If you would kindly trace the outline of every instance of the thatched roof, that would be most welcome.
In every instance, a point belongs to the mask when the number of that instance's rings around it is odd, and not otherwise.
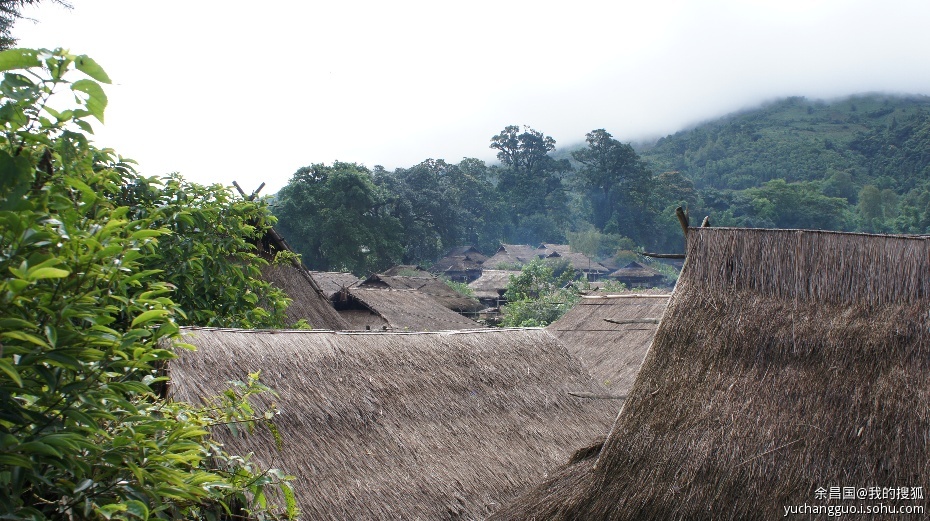
[[[581,362],[597,382],[619,395],[626,395],[633,383],[657,328],[657,323],[664,313],[669,298],[669,294],[645,293],[626,293],[600,296],[582,296],[577,304],[558,320],[546,328]]]
[[[518,276],[521,272],[517,270],[483,270],[481,277],[474,281],[468,284],[473,291],[478,299],[497,299],[504,293],[509,283],[511,275]]]
[[[280,263],[276,264],[272,262],[262,268],[262,278],[283,290],[292,301],[285,312],[289,322],[295,323],[302,318],[314,328],[335,330],[346,329],[348,326],[344,319],[338,314],[330,302],[320,293],[316,284],[311,277],[308,271],[301,266]]]
[[[446,256],[470,256],[474,258],[488,258],[478,249],[472,245],[468,245],[466,246],[461,246],[453,248],[448,252],[447,252]]]
[[[345,289],[356,285],[362,282],[362,279],[349,272],[323,272],[311,271],[310,274],[317,283],[326,298],[332,299],[341,291]]]
[[[615,271],[608,276],[620,280],[640,281],[645,282],[660,280],[665,277],[661,273],[654,269],[634,261]]]
[[[545,258],[560,258],[566,260],[573,269],[580,272],[587,273],[606,274],[612,271],[600,263],[579,252],[575,252],[570,249],[569,245],[543,243],[536,248],[537,254]]]
[[[483,263],[489,258],[479,252],[456,254],[451,253],[440,259],[430,268],[430,271],[437,274],[450,274],[469,273],[473,272],[478,273],[483,269]]]
[[[432,278],[433,274],[419,265],[396,265],[381,273],[381,275],[390,276],[422,277],[428,278]]]
[[[261,382],[277,390],[279,397],[264,396],[264,403],[275,402],[280,413],[274,419],[284,444],[279,452],[271,435],[264,428],[244,437],[232,436],[225,427],[217,427],[213,434],[233,453],[254,453],[254,462],[263,467],[277,467],[296,477],[294,487],[303,519],[322,520],[369,519],[482,519],[571,454],[574,449],[609,428],[616,407],[610,402],[576,396],[603,392],[559,343],[543,329],[533,329],[411,334],[298,331],[257,331],[194,329],[185,340],[198,348],[169,363],[171,398],[194,402],[225,390],[228,380],[246,381],[248,373],[261,371]],[[257,415],[265,408],[256,402]]]
[[[479,328],[483,326],[445,307],[429,295],[416,290],[401,289],[353,287],[348,289],[348,298],[369,310],[372,314],[360,313],[357,306],[347,312],[340,311],[352,330],[365,330],[367,325],[372,329],[378,329],[384,326],[395,331],[435,331]]]
[[[805,504],[817,506],[863,505],[859,501],[818,499],[816,490],[837,487],[918,487],[930,482],[930,378],[930,239],[803,231],[690,228],[686,264],[641,371],[602,450],[595,457],[576,464],[509,507],[500,519],[771,519],[785,517],[784,506]],[[883,501],[898,506],[927,503],[923,501]]]
[[[545,255],[541,255],[534,247],[527,245],[501,244],[497,252],[491,257],[484,262],[483,267],[490,269],[497,269],[502,264],[508,267],[517,266],[521,266],[535,259],[543,258]]]
[[[431,297],[445,307],[451,310],[461,312],[477,312],[483,307],[477,300],[458,293],[443,281],[428,273],[426,277],[373,275],[358,285],[363,288],[384,288],[416,290]]]

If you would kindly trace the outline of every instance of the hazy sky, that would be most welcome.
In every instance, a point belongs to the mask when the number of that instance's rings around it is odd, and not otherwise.
[[[266,195],[275,192],[300,166],[337,160],[394,168],[411,166],[431,157],[457,162],[466,156],[494,160],[488,141],[506,125],[527,125],[554,137],[561,146],[581,141],[591,129],[603,128],[624,142],[670,134],[694,123],[788,95],[827,98],[874,91],[930,95],[930,2],[923,0],[859,0],[541,1],[289,1],[251,2],[200,0],[173,1],[71,0],[73,11],[45,1],[26,13],[39,22],[21,21],[14,29],[22,47],[63,47],[95,58],[112,77],[105,126],[97,125],[96,142],[137,160],[143,173],[155,175],[178,171],[191,180],[205,183],[238,181],[247,191],[267,181]]]

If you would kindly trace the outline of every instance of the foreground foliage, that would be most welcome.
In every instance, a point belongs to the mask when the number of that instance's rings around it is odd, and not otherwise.
[[[204,407],[168,401],[160,396],[166,381],[157,371],[175,354],[167,341],[179,335],[178,323],[218,316],[184,293],[199,286],[189,275],[205,276],[215,268],[203,266],[186,271],[177,262],[192,251],[194,262],[204,262],[197,252],[198,235],[180,233],[183,226],[200,227],[216,216],[186,201],[188,186],[175,179],[164,184],[141,177],[111,150],[97,150],[87,142],[91,117],[102,121],[107,99],[100,84],[110,80],[92,59],[59,50],[13,50],[0,53],[2,105],[0,109],[0,440],[0,517],[7,519],[86,518],[175,518],[218,519],[250,513],[258,519],[278,516],[262,506],[266,486],[280,488],[289,508],[281,514],[297,515],[285,476],[253,468],[248,459],[231,455],[212,442],[207,429],[225,424],[270,422],[275,411],[252,411],[247,397],[264,389],[254,376]],[[229,309],[232,323],[261,323],[274,314]],[[192,199],[225,204],[220,190],[210,189]],[[62,92],[77,105],[56,111],[51,104]],[[229,238],[229,244],[208,253],[237,251],[242,239]],[[215,236],[236,235],[241,230],[227,229]],[[73,67],[84,77],[70,80]],[[187,307],[172,299],[177,294]]]

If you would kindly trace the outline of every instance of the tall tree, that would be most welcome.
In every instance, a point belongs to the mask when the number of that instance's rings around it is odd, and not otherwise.
[[[411,263],[438,258],[445,249],[455,245],[458,238],[458,222],[456,208],[445,182],[450,166],[442,160],[428,159],[410,168],[399,168],[390,173],[376,166],[374,173],[374,181],[379,187],[384,188],[389,202],[389,214],[398,220],[403,230],[404,263]]]
[[[373,173],[376,184],[386,190],[390,203],[390,215],[398,219],[403,229],[404,263],[413,263],[434,260],[454,246],[473,245],[485,251],[496,250],[501,238],[502,220],[499,197],[488,175],[488,168],[482,160],[466,158],[458,164],[449,164],[442,160],[429,159],[409,168],[397,168],[393,173],[376,166]]]
[[[580,186],[588,191],[592,209],[592,223],[601,232],[611,223],[613,231],[640,238],[647,230],[641,230],[653,184],[652,176],[648,168],[629,144],[623,144],[602,128],[589,132],[586,136],[588,147],[572,152],[572,157],[582,165],[576,178]],[[632,233],[635,229],[640,233]]]
[[[489,169],[483,161],[473,158],[465,158],[451,168],[446,178],[451,198],[455,206],[459,228],[458,245],[473,245],[483,251],[490,253],[497,249],[503,237],[504,216],[501,197],[490,179]]]
[[[300,168],[285,187],[278,192],[274,212],[279,221],[280,230],[298,253],[302,254],[305,264],[313,270],[346,270],[362,275],[384,269],[400,260],[402,252],[402,230],[398,219],[387,213],[388,202],[384,190],[374,184],[371,172],[367,168],[353,163],[336,162],[331,166],[316,164]]]
[[[504,128],[501,133],[492,138],[490,148],[498,150],[497,157],[501,162],[501,168],[497,170],[498,183],[497,187],[512,218],[507,235],[510,240],[522,242],[554,241],[563,239],[560,230],[568,218],[568,200],[563,183],[563,176],[572,170],[568,160],[556,160],[549,155],[556,143],[552,137],[528,127],[521,132],[519,127],[511,125]]]

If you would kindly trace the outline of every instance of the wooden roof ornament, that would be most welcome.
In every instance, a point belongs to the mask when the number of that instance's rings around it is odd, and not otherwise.
[[[349,326],[336,311],[317,283],[296,255],[288,258],[289,265],[274,263],[277,252],[294,252],[284,239],[273,227],[269,227],[264,236],[260,238],[257,245],[259,254],[269,263],[261,269],[264,279],[282,289],[292,301],[285,312],[289,321],[295,323],[300,320],[304,320],[314,328],[331,329],[345,329]],[[237,182],[233,180],[233,185],[244,199],[253,201],[265,184],[264,182],[248,196]]]

